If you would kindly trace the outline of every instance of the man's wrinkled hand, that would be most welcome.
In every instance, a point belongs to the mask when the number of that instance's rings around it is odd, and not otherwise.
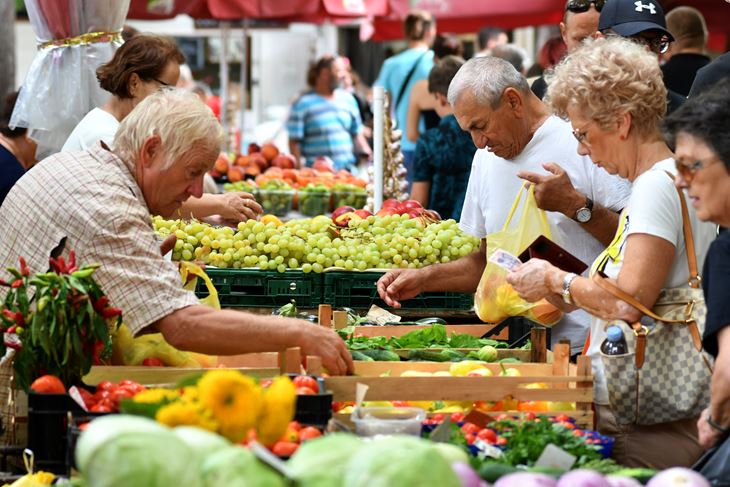
[[[217,209],[216,213],[226,221],[235,222],[245,221],[251,219],[255,219],[262,214],[263,210],[259,203],[255,200],[254,196],[249,193],[243,192],[228,192],[220,195],[216,195],[217,200]]]
[[[519,171],[517,176],[533,184],[535,197],[538,207],[546,211],[560,212],[572,219],[577,209],[581,208],[585,202],[585,196],[575,189],[568,175],[562,167],[555,163],[548,162],[542,165],[550,173],[546,174],[541,174],[525,171]]]

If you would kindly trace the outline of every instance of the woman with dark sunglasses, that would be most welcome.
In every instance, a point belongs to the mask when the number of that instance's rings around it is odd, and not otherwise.
[[[697,98],[692,98],[664,122],[665,133],[670,143],[676,146],[675,151],[677,172],[676,185],[685,189],[700,220],[713,222],[725,227],[730,227],[730,133],[727,126],[727,121],[730,114],[730,84],[718,83],[713,88]],[[703,343],[705,350],[715,357],[711,391],[711,404],[702,414],[698,422],[699,440],[704,449],[715,446],[730,435],[730,326],[730,240],[730,232],[724,231],[712,244],[708,252],[702,275],[702,283],[708,310]]]
[[[667,174],[676,172],[673,155],[663,138],[659,127],[666,110],[666,91],[659,66],[654,55],[634,42],[618,37],[597,39],[584,45],[566,58],[548,79],[547,103],[555,113],[570,120],[579,143],[578,151],[611,174],[616,174],[631,181],[631,196],[619,219],[618,229],[613,241],[591,265],[591,274],[602,272],[615,282],[616,286],[650,309],[661,302],[662,290],[687,287],[689,275],[680,201],[672,180]],[[600,347],[606,336],[605,328],[611,320],[620,319],[632,324],[638,322],[643,313],[597,285],[591,278],[568,273],[542,260],[532,259],[507,276],[508,280],[523,298],[533,302],[544,297],[555,303],[565,302],[566,311],[581,307],[592,315],[588,353],[592,359],[598,431],[616,438],[612,456],[623,465],[634,467],[664,468],[691,465],[702,451],[698,444],[695,411],[678,421],[649,424],[620,416],[611,404],[618,398],[610,395]],[[690,209],[696,258],[701,265],[714,233],[711,225],[700,222]]]

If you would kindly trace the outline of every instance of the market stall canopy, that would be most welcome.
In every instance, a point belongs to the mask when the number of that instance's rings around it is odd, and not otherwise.
[[[37,156],[39,160],[59,150],[72,130],[86,113],[105,102],[109,94],[100,88],[95,73],[98,65],[109,60],[122,42],[120,34],[130,0],[25,0],[25,4],[38,46],[38,51],[25,78],[10,121],[10,127],[29,127],[28,135],[38,143]]]
[[[220,20],[261,19],[274,19],[288,21],[321,22],[328,20],[349,20],[369,16],[386,15],[388,8],[388,0],[178,0],[165,9],[160,3],[152,4],[147,0],[132,0],[127,18],[138,19],[162,19],[171,18],[179,14],[186,14],[194,18],[210,18]]]
[[[438,30],[442,32],[463,33],[474,33],[486,26],[496,26],[508,29],[532,25],[555,24],[561,22],[565,0],[531,0],[527,2],[516,2],[509,0],[388,0],[389,12],[386,16],[380,16],[375,19],[373,40],[386,40],[403,38],[402,23],[410,10],[418,9],[430,12],[436,17]]]

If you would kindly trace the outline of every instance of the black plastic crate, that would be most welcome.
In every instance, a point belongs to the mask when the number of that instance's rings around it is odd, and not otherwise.
[[[282,273],[257,269],[227,269],[207,268],[206,272],[217,290],[221,306],[225,308],[250,307],[269,308],[278,308],[294,299],[298,307],[305,308],[316,308],[322,301],[322,275],[314,273],[305,273],[299,270],[288,270]],[[203,298],[207,296],[208,292],[202,280],[198,280],[196,291],[198,297]]]
[[[369,271],[357,272],[353,271],[349,272],[334,271],[324,273],[324,303],[337,307],[348,307],[356,309],[368,309],[374,304],[384,308],[388,307],[378,294],[376,286],[377,281],[385,273]],[[473,294],[446,292],[426,292],[411,299],[402,301],[402,309],[436,310],[453,311],[467,311],[473,308]]]

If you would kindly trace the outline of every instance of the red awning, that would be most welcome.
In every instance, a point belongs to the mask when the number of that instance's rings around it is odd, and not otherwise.
[[[166,13],[156,12],[148,10],[148,0],[131,0],[128,18],[137,19],[162,19],[171,18],[179,14],[187,14],[194,18],[210,18],[220,20],[261,19],[273,19],[289,21],[308,21],[321,22],[326,20],[351,19],[370,16],[385,15],[388,10],[388,0],[175,0],[173,11]]]
[[[390,10],[387,16],[376,18],[374,25],[375,29],[374,40],[402,39],[402,22],[410,10],[417,9],[429,11],[436,17],[438,30],[442,32],[463,33],[475,33],[485,26],[496,26],[508,29],[531,25],[556,24],[561,22],[565,0],[532,0],[525,2],[516,2],[508,0],[388,0]]]

